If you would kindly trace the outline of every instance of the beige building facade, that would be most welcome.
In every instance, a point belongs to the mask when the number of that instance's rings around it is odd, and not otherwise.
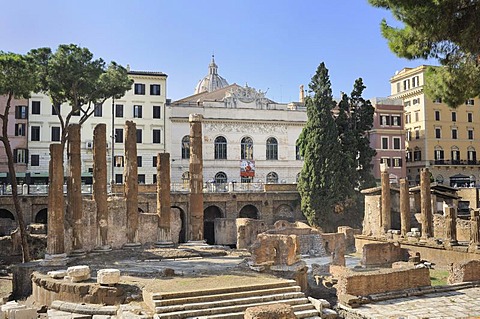
[[[457,108],[450,108],[440,100],[433,101],[424,93],[425,73],[428,66],[423,65],[415,68],[405,68],[398,72],[390,79],[391,87],[391,94],[390,98],[403,100],[405,112],[406,150],[406,173],[410,183],[415,185],[420,183],[420,169],[428,167],[435,181],[454,187],[470,187],[480,183],[480,162],[477,158],[477,151],[480,147],[478,139],[480,132],[480,112],[478,108],[480,101],[478,97],[469,99]]]

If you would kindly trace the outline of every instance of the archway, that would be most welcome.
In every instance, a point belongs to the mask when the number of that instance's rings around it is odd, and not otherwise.
[[[171,209],[171,231],[172,241],[175,243],[184,243],[187,241],[186,234],[186,222],[185,213],[180,207],[176,206],[172,206]]]
[[[0,218],[11,219],[11,220],[15,220],[15,217],[14,216],[9,210],[5,209],[0,209]]]
[[[6,209],[0,209],[0,236],[3,236],[8,235],[16,228],[17,224],[16,224],[14,215],[8,210]]]
[[[222,213],[220,209],[216,206],[208,206],[204,211],[204,239],[206,240],[207,244],[211,245],[215,244],[215,233],[214,222],[215,218],[220,218],[222,217]]]
[[[285,220],[289,222],[295,222],[294,213],[293,209],[288,205],[286,204],[282,204],[278,206],[278,207],[275,211],[274,217],[274,221],[283,220]]]
[[[36,214],[35,219],[35,223],[46,224],[47,224],[48,220],[48,210],[49,209],[46,208],[42,209]]]
[[[239,214],[239,218],[245,218],[258,219],[258,209],[253,205],[246,205],[240,210]]]

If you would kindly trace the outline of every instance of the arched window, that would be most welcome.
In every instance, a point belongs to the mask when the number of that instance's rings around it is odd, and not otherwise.
[[[190,137],[187,135],[182,138],[181,155],[183,160],[184,159],[189,159],[190,157]]]
[[[249,137],[243,137],[241,141],[241,159],[246,160],[253,160],[253,140]]]
[[[214,180],[215,178],[215,183],[218,184],[227,183],[227,175],[223,172],[218,172],[218,174],[217,172],[215,176]]]
[[[452,164],[460,164],[460,151],[458,147],[456,146],[452,146],[451,149],[451,158]]]
[[[276,139],[272,137],[271,137],[267,139],[266,146],[266,159],[269,160],[278,160],[278,143]]]
[[[435,179],[436,182],[440,184],[443,184],[444,180],[444,177],[440,174],[438,174]]]
[[[274,172],[269,172],[266,177],[266,183],[278,183],[278,174]]]
[[[469,146],[467,150],[467,156],[468,164],[472,165],[476,165],[477,164],[476,155],[476,151],[474,147],[470,146]]]
[[[227,142],[226,138],[222,136],[218,136],[215,140],[215,155],[214,153],[215,159],[227,159]]]

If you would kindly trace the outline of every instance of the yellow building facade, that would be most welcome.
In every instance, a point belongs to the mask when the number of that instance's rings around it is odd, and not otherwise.
[[[440,100],[433,100],[426,96],[424,89],[425,79],[424,75],[428,66],[423,65],[415,68],[405,68],[398,72],[390,79],[391,87],[391,98],[403,100],[405,119],[407,177],[411,185],[419,184],[420,178],[420,168],[429,168],[433,178],[437,182],[456,187],[471,187],[480,183],[480,162],[477,158],[477,151],[480,147],[479,141],[480,133],[480,101],[479,97],[469,99],[463,104],[456,108],[450,108]]]

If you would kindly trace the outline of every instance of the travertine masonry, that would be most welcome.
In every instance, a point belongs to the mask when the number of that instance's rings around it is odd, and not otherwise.
[[[108,216],[107,193],[107,164],[106,157],[107,155],[106,150],[107,146],[106,137],[106,124],[97,124],[94,130],[94,142],[93,155],[94,159],[93,168],[93,198],[96,203],[97,212],[96,219],[98,227],[98,234],[97,236],[98,246],[103,247],[108,246]]]
[[[137,239],[138,221],[138,178],[137,155],[137,149],[136,142],[137,144],[136,124],[132,121],[126,121],[125,128],[125,159],[124,174],[125,181],[124,196],[126,200],[127,212],[127,239],[128,243],[135,243]]]
[[[203,240],[203,228],[204,224],[203,215],[203,165],[202,142],[202,122],[203,116],[199,114],[190,114],[189,118],[190,126],[190,163],[189,167],[190,183],[190,205],[191,227],[190,239],[194,241]]]
[[[67,197],[68,201],[67,208],[67,220],[72,223],[72,241],[72,248],[74,252],[79,252],[83,251],[82,236],[82,212],[81,171],[82,164],[81,157],[81,124],[70,124],[68,127],[68,142],[69,176],[67,176],[68,190]]]
[[[65,251],[64,239],[65,235],[64,226],[64,206],[63,183],[64,176],[63,163],[63,150],[61,144],[50,144],[49,178],[48,209],[48,225],[47,248],[47,254],[54,255],[59,254],[63,254]]]

